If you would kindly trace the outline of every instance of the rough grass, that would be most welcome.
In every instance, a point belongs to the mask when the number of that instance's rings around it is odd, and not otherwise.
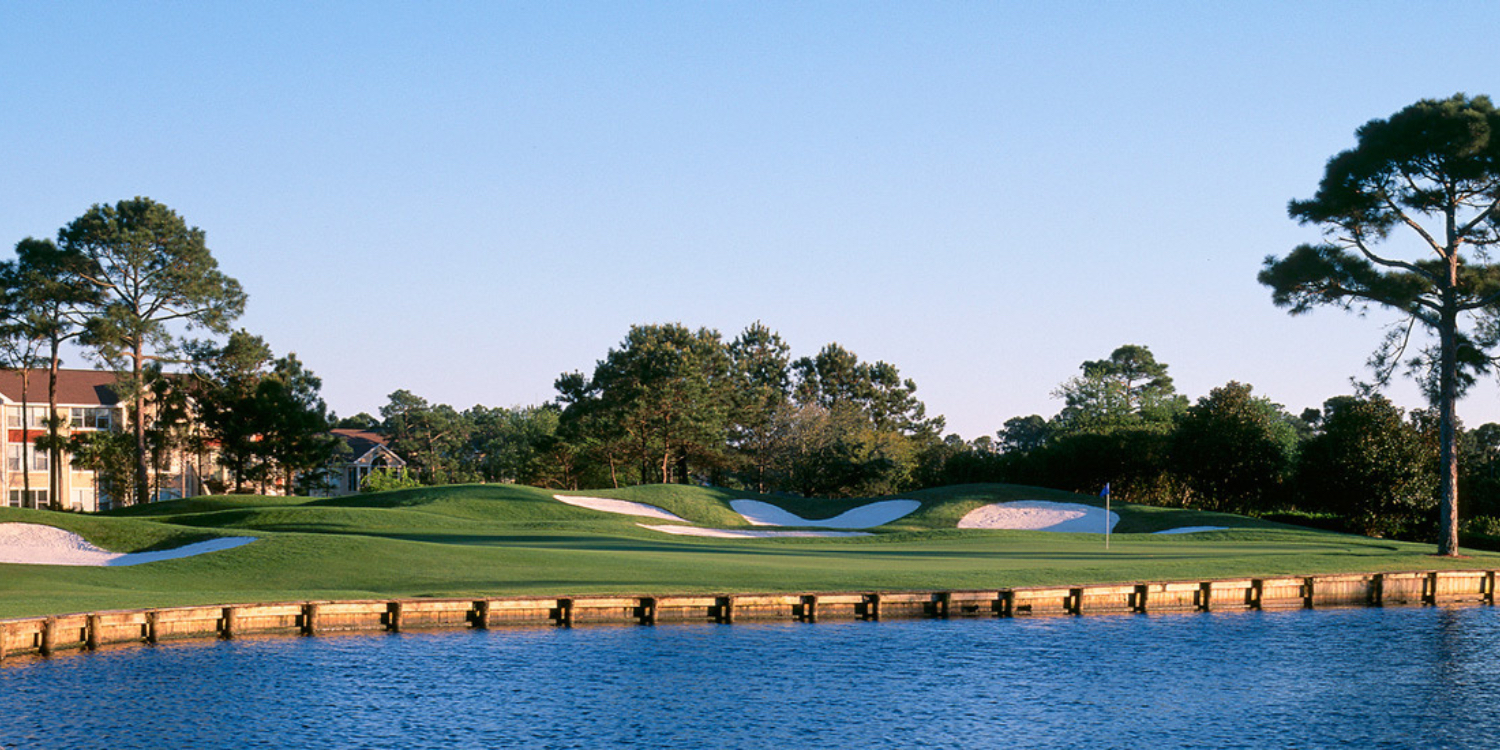
[[[256,536],[257,543],[219,553],[121,568],[0,565],[0,617],[140,607],[317,599],[497,595],[646,594],[864,590],[979,589],[1030,585],[1500,566],[1500,554],[1481,553],[1459,560],[1431,557],[1432,547],[1309,530],[1239,516],[1113,504],[1121,519],[1107,551],[1101,534],[956,530],[961,515],[985,503],[1029,499],[1102,505],[1100,498],[1010,485],[966,485],[899,495],[922,502],[922,508],[867,537],[736,540],[668,536],[636,525],[658,521],[589,510],[556,502],[548,490],[510,485],[476,485],[417,489],[333,499],[232,497],[192,498],[93,516],[0,508],[0,520],[50,524],[76,532],[103,548],[124,552],[163,549],[218,536]],[[704,526],[732,528],[749,526],[727,506],[731,499],[757,498],[811,519],[827,518],[879,498],[837,501],[780,497],[680,485],[573,493],[650,503]],[[1154,536],[1144,532],[1206,524],[1232,529],[1184,536]]]

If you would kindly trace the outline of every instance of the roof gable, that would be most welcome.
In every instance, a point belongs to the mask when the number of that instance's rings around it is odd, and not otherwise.
[[[387,461],[399,466],[405,466],[407,462],[389,448],[385,436],[375,431],[344,428],[331,429],[331,433],[344,441],[351,449],[350,464],[372,464],[377,456],[385,456]]]

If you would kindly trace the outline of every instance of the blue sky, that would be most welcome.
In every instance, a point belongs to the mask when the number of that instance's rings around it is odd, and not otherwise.
[[[205,232],[217,259],[251,296],[242,324],[281,352],[294,351],[324,380],[324,397],[341,414],[375,410],[398,388],[459,408],[540,403],[560,372],[590,368],[636,322],[716,327],[727,339],[757,319],[782,334],[800,357],[836,341],[867,359],[895,363],[952,430],[970,438],[995,432],[1008,417],[1059,410],[1049,393],[1086,361],[1127,342],[1150,346],[1190,398],[1236,379],[1296,411],[1348,391],[1389,318],[1324,311],[1291,319],[1254,280],[1262,259],[1318,237],[1285,217],[1287,200],[1311,196],[1326,159],[1353,144],[1354,128],[1422,98],[1499,92],[1500,48],[1478,42],[1500,31],[1500,6],[1474,3],[946,3],[160,3],[0,3],[0,245],[54,233],[93,204],[144,194],[169,205]],[[1487,384],[1459,406],[1468,424],[1500,420],[1500,396]],[[1409,407],[1420,400],[1404,385],[1391,394]]]

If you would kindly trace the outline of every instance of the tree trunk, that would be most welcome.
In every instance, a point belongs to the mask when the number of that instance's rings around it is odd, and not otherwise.
[[[22,378],[20,428],[21,426],[21,464],[20,468],[23,482],[23,493],[21,507],[35,507],[31,496],[30,471],[31,441],[29,435],[29,363],[23,363]]]
[[[51,344],[48,392],[49,503],[52,509],[60,510],[64,507],[60,496],[61,484],[61,448],[59,444],[59,420],[57,416],[57,382],[60,363],[60,342],[54,339]]]
[[[145,391],[143,379],[143,357],[142,344],[138,339],[132,349],[133,384],[134,434],[137,458],[136,465],[136,504],[143,505],[150,501],[150,470],[145,428]]]
[[[1444,291],[1443,308],[1441,313],[1439,379],[1439,437],[1440,445],[1439,482],[1439,523],[1438,556],[1459,556],[1458,517],[1458,457],[1456,447],[1457,353],[1457,309],[1456,290],[1457,258],[1455,252],[1449,259],[1448,283]]]

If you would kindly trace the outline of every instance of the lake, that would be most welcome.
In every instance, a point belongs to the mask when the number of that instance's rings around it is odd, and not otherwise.
[[[1500,613],[1493,607],[1414,607],[1066,618],[553,628],[190,642],[11,661],[0,667],[0,748],[447,748],[760,747],[1047,748],[1491,748],[1500,744]]]

